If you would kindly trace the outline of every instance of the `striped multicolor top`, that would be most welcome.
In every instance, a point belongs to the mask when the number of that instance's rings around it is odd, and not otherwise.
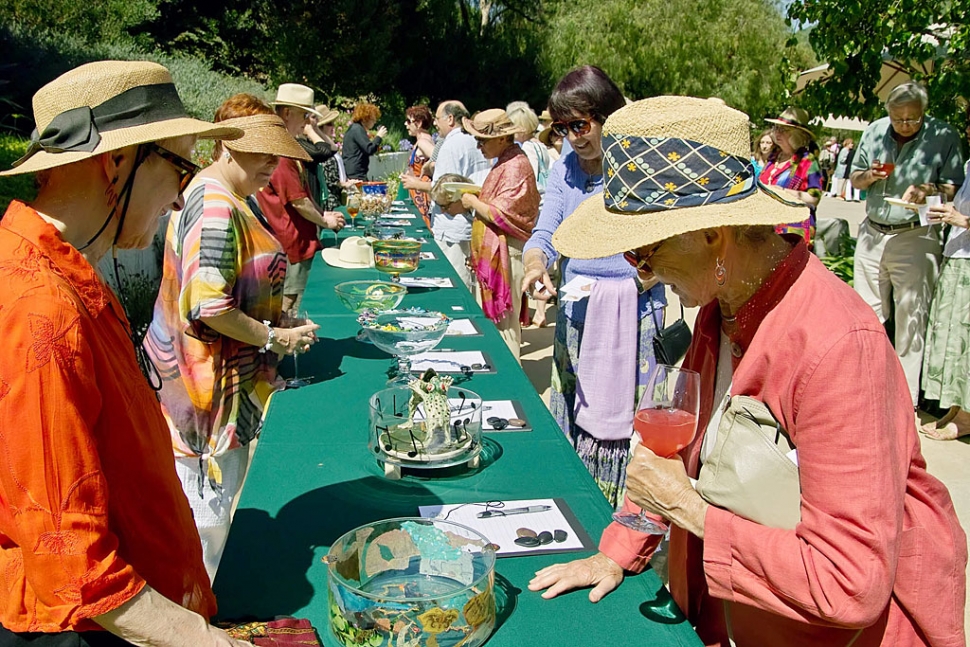
[[[196,178],[186,192],[186,203],[183,211],[173,213],[166,232],[163,277],[152,320],[144,345],[162,377],[161,405],[168,422],[177,456],[217,457],[252,440],[261,428],[262,413],[270,394],[283,386],[276,373],[277,356],[218,333],[202,320],[237,309],[256,320],[276,323],[280,319],[286,259],[278,242],[243,200],[212,178]]]

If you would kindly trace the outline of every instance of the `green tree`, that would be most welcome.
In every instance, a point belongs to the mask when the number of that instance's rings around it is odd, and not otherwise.
[[[770,0],[738,0],[729,4],[719,0],[641,0],[558,0],[552,5],[543,50],[543,62],[549,79],[554,80],[571,67],[587,62],[603,67],[631,99],[666,94],[720,97],[730,105],[746,112],[756,121],[765,115],[777,111],[785,102],[783,78],[777,66],[785,53],[789,31],[778,8]],[[795,49],[791,56],[799,61],[809,62],[802,50]]]
[[[881,100],[875,94],[883,61],[894,60],[906,67],[914,79],[925,84],[929,92],[932,112],[937,116],[958,124],[962,123],[962,100],[970,97],[970,2],[963,0],[797,0],[789,7],[788,16],[792,22],[813,26],[808,39],[818,58],[830,64],[831,74],[827,79],[809,84],[799,100],[808,110],[874,119],[884,114]]]
[[[157,16],[157,0],[100,0],[96,2],[87,2],[75,0],[4,0],[0,5],[0,24],[17,24],[35,30],[40,29],[74,34],[90,41],[114,41],[127,37],[129,29],[151,20]]]

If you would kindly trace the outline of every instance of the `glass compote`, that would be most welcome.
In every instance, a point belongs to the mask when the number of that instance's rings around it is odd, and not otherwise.
[[[366,310],[383,311],[392,310],[398,307],[407,293],[407,287],[397,283],[368,280],[357,280],[340,283],[334,286],[334,291],[343,305],[349,310],[355,313],[360,314]],[[360,330],[357,335],[357,341],[369,343],[369,339],[364,331]]]
[[[374,256],[375,268],[380,271],[391,275],[391,281],[400,282],[400,274],[413,272],[418,268],[420,261],[421,245],[420,241],[401,239],[391,239],[389,240],[375,240],[372,245]]]
[[[634,428],[640,437],[640,443],[661,457],[672,458],[692,441],[696,433],[700,393],[700,381],[698,372],[658,363],[652,371],[634,417]],[[613,519],[626,527],[649,534],[666,534],[668,527],[661,522],[650,519],[642,511],[637,514],[618,512],[613,515]]]
[[[447,316],[439,312],[411,309],[409,310],[394,310],[383,312],[366,311],[357,319],[366,335],[375,346],[396,357],[397,363],[397,375],[387,383],[391,384],[409,385],[410,381],[411,356],[426,352],[436,347],[446,333],[450,320]]]

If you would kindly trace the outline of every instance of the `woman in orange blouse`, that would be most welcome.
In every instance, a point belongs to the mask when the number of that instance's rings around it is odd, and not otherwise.
[[[39,173],[39,196],[29,205],[14,200],[0,222],[0,321],[5,347],[0,364],[0,643],[4,645],[76,645],[231,646],[245,646],[206,622],[217,608],[203,564],[199,536],[176,474],[167,426],[147,377],[158,380],[145,361],[141,371],[125,309],[95,268],[108,249],[148,247],[164,211],[182,206],[181,192],[198,169],[187,159],[197,137],[239,137],[241,131],[187,118],[167,69],[154,63],[113,61],[88,64],[66,73],[39,90],[33,100],[37,128],[27,154],[3,175]]]

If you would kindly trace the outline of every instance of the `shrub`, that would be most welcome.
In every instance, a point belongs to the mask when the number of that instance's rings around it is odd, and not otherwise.
[[[36,195],[36,185],[32,174],[22,176],[0,177],[0,215],[5,211],[11,200],[16,199],[24,201],[31,201]],[[0,131],[0,169],[7,169],[11,167],[12,163],[24,155],[28,146],[28,140],[11,133]]]

